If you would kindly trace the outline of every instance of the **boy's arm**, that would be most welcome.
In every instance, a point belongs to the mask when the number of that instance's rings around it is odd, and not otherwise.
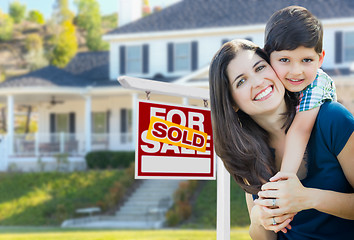
[[[316,107],[316,108],[306,111],[296,113],[295,117],[286,135],[286,139],[285,143],[284,154],[282,160],[281,168],[280,172],[290,172],[296,174],[303,158],[304,153],[314,125],[320,107]]]

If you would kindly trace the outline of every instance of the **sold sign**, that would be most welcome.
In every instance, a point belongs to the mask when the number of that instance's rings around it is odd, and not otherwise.
[[[154,116],[151,116],[149,128],[147,134],[147,139],[148,139],[174,145],[191,149],[199,151],[205,152],[207,139],[207,134],[203,132],[199,131],[171,122],[163,120]]]
[[[179,106],[177,105],[163,104],[150,101],[141,101],[138,102],[138,123],[135,170],[135,177],[141,179],[215,179],[215,157],[213,145],[211,118],[210,110],[205,108]]]

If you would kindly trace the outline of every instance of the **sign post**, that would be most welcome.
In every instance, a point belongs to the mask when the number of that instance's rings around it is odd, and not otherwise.
[[[136,167],[136,178],[204,179],[215,179],[215,159],[217,159],[216,177],[217,181],[217,240],[230,240],[230,176],[220,159],[214,156],[212,140],[212,133],[210,111],[205,109],[155,103],[148,101],[139,101],[139,110],[137,142]],[[196,99],[209,100],[209,93],[208,89],[188,87],[171,83],[166,83],[145,79],[123,76],[117,79],[123,87],[133,89],[145,91],[147,93],[155,93]],[[140,117],[141,112],[144,114]]]

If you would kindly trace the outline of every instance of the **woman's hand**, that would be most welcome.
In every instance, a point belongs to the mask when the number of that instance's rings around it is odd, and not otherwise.
[[[260,198],[254,203],[266,207],[264,210],[265,211],[273,216],[280,216],[292,213],[296,214],[298,212],[309,208],[309,202],[307,190],[301,183],[296,175],[297,174],[279,172],[269,180],[273,181],[267,183],[262,186],[262,190],[258,194]]]
[[[266,207],[263,207],[259,205],[255,205],[252,209],[250,217],[251,219],[252,224],[264,226],[262,227],[267,230],[273,231],[276,233],[280,231],[286,233],[287,229],[291,229],[290,223],[293,218],[294,214],[287,214],[280,216],[274,217],[266,211],[265,210]],[[273,224],[276,222],[278,224]]]

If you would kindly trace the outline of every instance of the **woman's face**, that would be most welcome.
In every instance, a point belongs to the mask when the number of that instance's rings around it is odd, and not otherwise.
[[[227,68],[227,73],[231,88],[232,95],[238,108],[252,117],[268,113],[278,109],[284,98],[285,89],[272,68],[266,61],[251,50],[239,50],[237,55],[229,64]]]

